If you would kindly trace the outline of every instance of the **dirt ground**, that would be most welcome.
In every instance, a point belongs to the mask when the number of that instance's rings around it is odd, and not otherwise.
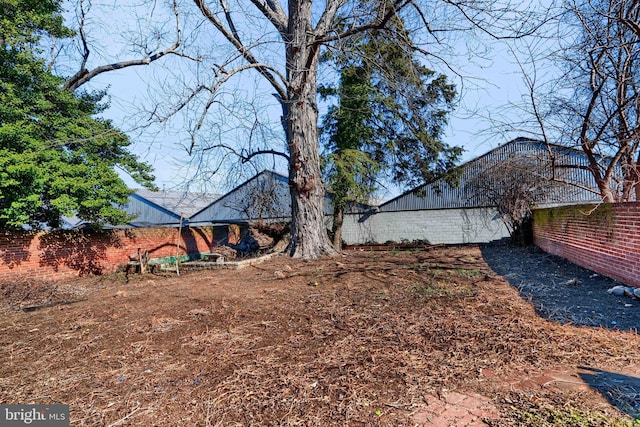
[[[606,291],[622,283],[595,273],[563,259],[546,253],[534,246],[512,246],[502,242],[481,246],[483,258],[496,273],[502,276],[519,291],[522,296],[533,304],[540,315],[551,320],[564,323],[638,332],[640,328],[640,300],[621,296],[617,297],[610,295]]]
[[[610,282],[593,282],[556,259],[534,250],[475,245],[388,251],[350,251],[340,256],[308,262],[279,257],[239,270],[212,270],[170,275],[105,276],[84,278],[60,284],[16,283],[0,287],[0,403],[69,403],[72,426],[398,426],[437,425],[424,415],[441,396],[483,396],[496,409],[476,425],[542,425],[532,415],[560,412],[604,421],[576,425],[621,425],[640,415],[640,387],[634,386],[640,377],[640,336],[635,328],[640,318],[639,302],[606,294]],[[583,372],[610,373],[614,385],[578,386],[588,375]],[[524,378],[544,378],[550,370],[566,374],[566,380],[520,381]],[[602,305],[568,296],[589,294]],[[550,288],[565,290],[560,297],[549,296]],[[576,277],[580,284],[562,284]]]

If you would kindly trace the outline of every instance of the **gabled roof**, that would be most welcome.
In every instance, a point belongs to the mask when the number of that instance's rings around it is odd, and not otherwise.
[[[402,211],[411,210],[488,207],[492,204],[481,194],[473,190],[471,184],[480,172],[507,159],[515,156],[523,158],[536,159],[540,165],[550,166],[549,149],[553,152],[558,164],[588,166],[588,159],[580,150],[553,144],[549,145],[541,141],[524,138],[517,138],[465,163],[460,166],[459,186],[451,186],[443,179],[436,180],[408,191],[384,203],[378,207],[378,211]],[[574,168],[562,169],[563,181],[576,183],[584,188],[580,188],[555,182],[546,200],[537,201],[540,205],[599,201],[597,194],[597,187],[590,173],[586,169]],[[545,171],[535,171],[543,176]],[[590,191],[585,188],[595,190]]]
[[[289,184],[289,178],[282,174],[269,170],[264,170],[211,203],[190,217],[190,224],[204,224],[245,223],[253,220],[280,221],[289,221],[291,216],[291,200]],[[325,193],[323,210],[325,215],[331,215],[333,211],[330,193]],[[369,210],[370,206],[359,204],[355,204],[350,208],[354,211],[362,211]]]
[[[137,189],[129,198],[128,203],[120,208],[135,218],[126,225],[117,226],[114,228],[143,228],[167,226],[178,226],[182,217],[183,224],[186,224],[195,211],[199,210],[203,206],[218,198],[218,194],[198,193],[193,193],[182,191],[152,191],[144,189]]]
[[[254,193],[266,183],[270,182],[276,185],[268,190],[277,201],[280,206],[272,206],[272,210],[280,212],[279,217],[290,215],[290,200],[288,196],[289,190],[288,177],[275,171],[268,170],[264,170],[259,173],[200,209],[191,216],[192,222],[201,223],[217,222],[221,223],[230,222],[245,222],[254,218],[247,218],[238,205],[242,205],[247,204],[247,197],[256,197]],[[275,199],[272,203],[276,203]]]
[[[210,204],[221,196],[217,194],[203,193],[197,193],[181,191],[169,191],[165,190],[157,191],[153,191],[145,189],[137,189],[132,197],[143,199],[160,208],[178,217],[182,216],[186,218],[190,218],[194,214]]]
[[[232,197],[257,180],[264,176],[266,178],[275,182],[288,183],[288,177],[275,171],[268,170],[264,170],[236,187],[225,194],[220,196],[214,200],[211,201],[192,214],[194,220],[198,221],[198,218],[203,212],[212,207],[212,205],[222,203],[226,199],[232,198]]]
[[[85,222],[79,218],[75,215],[74,215],[70,217],[65,216],[61,217],[61,227],[59,227],[63,229],[66,230],[77,228],[84,226]]]

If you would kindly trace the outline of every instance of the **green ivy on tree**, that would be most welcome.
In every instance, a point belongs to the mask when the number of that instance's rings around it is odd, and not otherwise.
[[[360,38],[336,50],[337,54],[327,54],[324,59],[337,65],[340,78],[338,87],[320,87],[320,94],[325,98],[335,96],[339,102],[329,108],[321,126],[323,147],[325,151],[323,170],[334,205],[333,242],[338,249],[341,245],[341,228],[345,208],[356,203],[367,203],[382,181],[390,181],[405,188],[411,188],[450,174],[462,152],[462,148],[449,146],[440,140],[456,95],[455,85],[448,83],[446,76],[438,74],[418,62],[414,57],[409,35],[401,19],[396,16],[388,30],[364,32]]]
[[[127,150],[131,143],[126,135],[114,128],[110,121],[97,117],[107,106],[101,103],[105,92],[75,94],[62,88],[64,80],[49,71],[37,46],[42,37],[69,37],[73,32],[65,27],[60,12],[60,2],[56,0],[0,0],[0,229],[16,229],[27,225],[34,228],[59,226],[61,217],[75,215],[94,226],[122,224],[131,219],[116,206],[126,204],[131,192],[116,172],[116,168],[124,169],[139,184],[153,189],[152,169]]]

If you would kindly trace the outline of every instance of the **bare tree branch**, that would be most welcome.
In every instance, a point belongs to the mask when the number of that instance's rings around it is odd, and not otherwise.
[[[590,170],[604,202],[637,200],[640,178],[638,166],[640,158],[640,82],[638,69],[640,65],[640,34],[635,27],[638,22],[638,9],[636,0],[603,0],[596,2],[585,0],[575,0],[563,4],[563,14],[557,25],[556,42],[557,49],[544,58],[560,68],[561,73],[547,82],[547,88],[536,85],[536,59],[530,49],[527,55],[533,62],[526,71],[522,62],[517,59],[529,91],[529,106],[528,111],[544,140],[550,143],[551,137],[557,142],[570,147],[578,146],[587,162],[578,168]],[[557,164],[556,169],[577,167]],[[550,48],[548,42],[543,48]]]
[[[288,161],[290,161],[290,156],[280,151],[274,150],[258,150],[250,153],[241,155],[242,163],[245,163],[249,161],[255,157],[259,155],[270,155],[268,154],[280,156],[284,158]]]
[[[241,41],[234,35],[234,32],[226,28],[223,24],[207,6],[203,0],[194,0],[194,2],[208,21],[212,23],[217,30],[227,39],[249,64],[253,64],[254,68],[270,83],[281,99],[287,99],[287,90],[278,81],[272,72],[274,70],[270,67],[266,67],[259,61],[255,58],[250,49],[243,45]],[[275,15],[272,18],[276,20]]]
[[[316,36],[315,43],[320,44],[325,44],[342,39],[344,39],[363,32],[371,30],[382,29],[386,26],[390,19],[394,16],[401,10],[411,3],[411,0],[397,0],[392,3],[388,9],[380,10],[377,16],[372,22],[362,25],[350,28],[337,34],[330,35],[330,30],[323,34],[318,31]],[[326,28],[326,26],[331,22],[324,24]]]
[[[218,144],[212,145],[202,149],[204,151],[209,151],[219,149],[223,149],[231,153],[235,156],[241,159],[241,162],[244,163],[250,162],[253,158],[262,155],[274,155],[282,157],[289,161],[291,157],[287,155],[287,154],[277,150],[273,150],[269,149],[252,151],[253,152],[246,152],[243,148],[239,151],[235,148],[227,144]]]
[[[268,0],[264,1],[258,0],[250,0],[253,5],[267,18],[281,35],[284,36],[287,30],[287,17],[277,0]]]
[[[182,39],[182,33],[178,9],[177,0],[173,0],[173,9],[176,27],[176,40],[174,44],[165,49],[142,58],[127,60],[99,66],[91,70],[85,69],[90,55],[90,50],[88,46],[86,35],[84,31],[86,14],[83,1],[80,2],[81,16],[80,27],[79,31],[84,51],[80,70],[65,81],[64,88],[70,91],[75,90],[97,76],[103,73],[120,69],[136,66],[147,65],[167,55],[175,55],[195,60],[199,60],[196,58],[191,58],[187,55],[180,53],[178,49],[181,45]]]

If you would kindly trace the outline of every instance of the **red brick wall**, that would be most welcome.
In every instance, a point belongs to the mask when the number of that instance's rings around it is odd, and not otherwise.
[[[572,206],[538,210],[534,211],[534,221],[533,228],[535,244],[546,252],[560,256],[603,275],[619,280],[629,285],[640,287],[640,202],[627,203]]]
[[[83,230],[44,232],[0,232],[0,282],[29,279],[48,280],[52,281],[92,274],[111,273],[129,261],[129,255],[137,254],[138,248],[149,251],[149,258],[176,256],[178,228],[151,228],[103,231],[91,231]],[[192,254],[210,251],[213,244],[213,229],[209,227],[184,227],[181,233],[179,255]]]

